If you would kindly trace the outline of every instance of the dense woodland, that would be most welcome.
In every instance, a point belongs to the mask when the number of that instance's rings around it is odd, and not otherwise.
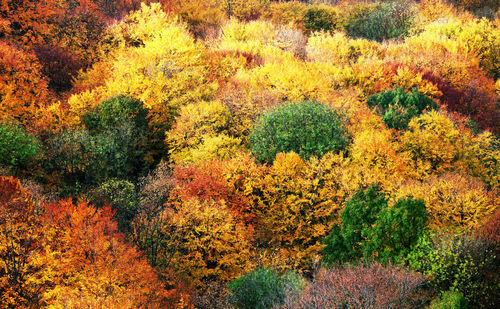
[[[0,0],[0,308],[471,308],[496,308],[500,302],[500,195],[500,13],[498,0],[344,1],[192,0]]]

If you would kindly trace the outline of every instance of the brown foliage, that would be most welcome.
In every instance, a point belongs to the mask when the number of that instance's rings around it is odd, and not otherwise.
[[[422,292],[421,287],[427,282],[421,275],[405,269],[398,269],[393,266],[383,267],[377,263],[369,266],[365,265],[328,270],[322,269],[315,277],[311,285],[307,287],[304,293],[299,299],[297,305],[293,308],[342,308],[346,306],[350,308],[414,308],[426,300],[426,294]]]

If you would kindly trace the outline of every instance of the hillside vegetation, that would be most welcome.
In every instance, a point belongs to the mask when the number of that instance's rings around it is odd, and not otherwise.
[[[0,308],[496,308],[500,302],[500,16],[498,0],[449,0],[394,1],[144,0],[0,0]]]

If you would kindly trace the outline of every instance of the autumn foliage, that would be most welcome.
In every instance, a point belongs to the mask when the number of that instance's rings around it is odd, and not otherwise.
[[[0,0],[0,308],[88,307],[93,308],[241,308],[432,307],[467,303],[480,308],[496,308],[500,173],[500,72],[500,28],[498,4],[491,0],[360,1],[178,0]]]
[[[2,188],[2,236],[1,259],[2,264],[1,283],[2,299],[7,300],[7,307],[14,305],[35,306],[45,305],[64,306],[84,306],[114,308],[120,308],[124,306],[141,306],[146,303],[154,307],[162,307],[176,301],[172,297],[173,293],[164,289],[155,272],[146,262],[142,254],[125,242],[123,235],[118,232],[116,223],[112,220],[113,214],[109,207],[97,209],[82,200],[75,205],[69,199],[56,203],[37,205],[31,198],[29,193],[22,187],[17,179],[2,177],[0,181]]]

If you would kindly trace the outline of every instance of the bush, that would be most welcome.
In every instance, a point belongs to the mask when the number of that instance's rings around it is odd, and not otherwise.
[[[422,287],[426,281],[423,276],[405,269],[399,269],[393,266],[384,267],[375,263],[368,266],[364,265],[359,266],[321,270],[315,277],[311,285],[307,287],[305,291],[293,308],[301,309],[312,308],[420,308],[427,299],[426,293],[422,293]]]
[[[147,118],[148,114],[148,110],[144,108],[142,103],[134,98],[124,95],[120,95],[110,99],[100,102],[94,110],[83,115],[83,121],[86,127],[90,132],[95,133],[106,131],[110,128],[116,127],[126,122],[130,122],[138,133],[144,133],[148,124]]]
[[[348,143],[347,130],[342,122],[343,118],[338,114],[330,109],[326,106],[314,101],[307,101],[299,103],[290,103],[273,109],[261,116],[250,136],[250,148],[254,156],[262,162],[273,162],[276,154],[280,152],[295,152],[300,155],[303,159],[308,159],[312,156],[316,156],[320,157],[329,152],[338,152],[344,149]]]
[[[148,111],[139,100],[125,95],[120,95],[107,100],[100,102],[95,109],[87,113],[83,117],[83,121],[87,129],[95,140],[104,142],[103,146],[115,145],[121,147],[113,150],[116,157],[113,158],[113,153],[100,153],[105,155],[109,154],[107,161],[120,161],[122,170],[114,169],[116,176],[124,175],[129,178],[134,178],[143,172],[146,166],[146,137],[148,126]]]
[[[324,31],[326,32],[334,30],[336,26],[336,15],[333,11],[326,9],[329,7],[318,7],[312,6],[305,12],[304,19],[304,24],[307,32],[311,32]]]
[[[0,123],[0,165],[8,168],[15,172],[27,168],[30,162],[38,156],[41,152],[39,142],[36,138],[26,133],[24,129],[17,125],[9,123]]]
[[[286,293],[292,290],[299,291],[302,287],[302,283],[300,277],[293,273],[289,273],[282,277],[278,276],[273,270],[266,268],[260,268],[230,282],[228,288],[232,294],[230,297],[231,302],[238,308],[244,309],[271,308],[282,303],[285,297]]]
[[[387,127],[399,130],[403,130],[407,129],[409,123],[412,118],[422,114],[423,111],[431,109],[436,110],[439,108],[435,102],[426,96],[419,93],[417,89],[413,88],[412,93],[407,93],[401,88],[396,87],[394,90],[385,91],[374,95],[368,98],[367,102],[370,107],[376,107],[378,112],[384,118],[382,118]]]
[[[328,264],[359,259],[363,257],[367,260],[374,258],[382,262],[395,262],[408,254],[410,249],[415,245],[421,236],[426,222],[425,205],[422,200],[415,200],[410,197],[397,200],[393,206],[389,209],[385,193],[379,192],[377,186],[373,186],[364,191],[360,190],[350,199],[346,202],[345,207],[341,214],[342,226],[334,225],[331,232],[324,240],[325,245],[323,260]]]
[[[430,309],[467,309],[468,307],[468,302],[460,292],[452,291],[446,291],[441,297],[436,300],[431,304]]]
[[[62,183],[62,195],[72,195],[77,194],[111,178],[135,178],[144,166],[144,162],[141,158],[141,148],[136,149],[137,141],[130,123],[124,122],[118,126],[97,134],[92,134],[87,130],[66,131],[50,140],[46,149],[49,161],[44,162],[44,167],[47,173],[58,175]]]
[[[478,237],[469,235],[437,235],[422,237],[415,248],[409,255],[407,259],[410,266],[414,269],[431,278],[430,284],[437,291],[444,291],[451,290],[462,293],[472,306],[483,308],[494,308],[498,301],[500,278],[498,271],[498,257],[490,243]]]
[[[386,3],[383,3],[367,14],[358,16],[348,21],[347,25],[345,27],[347,34],[354,37],[360,37],[380,41],[388,39],[394,39],[403,37],[408,35],[413,22],[414,14],[413,10],[407,3],[393,2]]]
[[[134,184],[126,180],[112,179],[101,184],[89,193],[89,202],[99,207],[109,206],[116,211],[114,216],[118,224],[118,228],[123,232],[126,232],[130,230],[130,223],[136,214],[138,206],[138,199]]]

